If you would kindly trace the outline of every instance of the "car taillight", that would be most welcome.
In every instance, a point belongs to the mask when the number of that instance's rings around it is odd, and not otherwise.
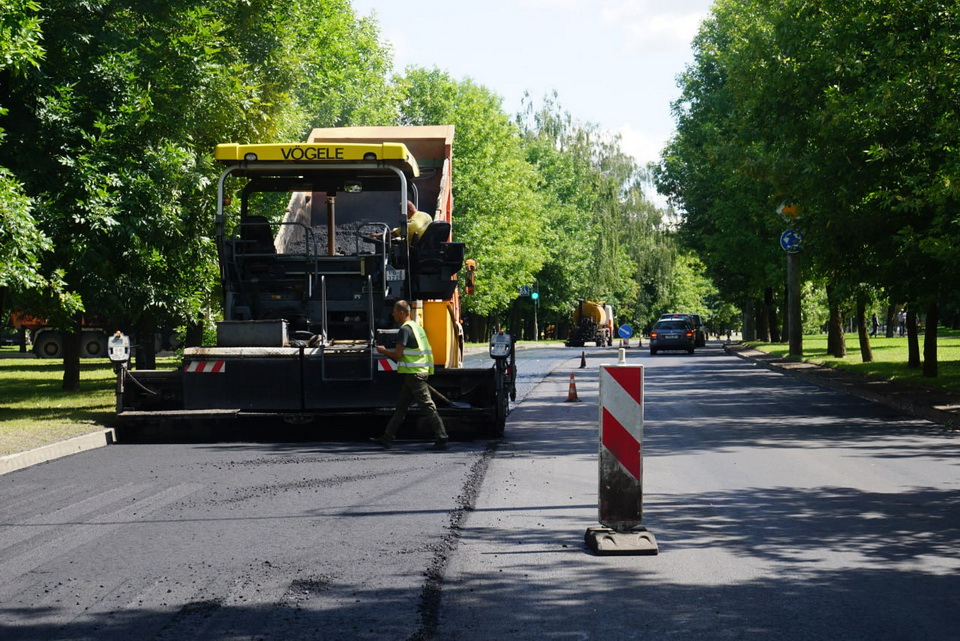
[[[650,333],[651,338],[655,338],[658,336],[658,332],[654,331]]]
[[[693,336],[693,333],[691,331],[687,331],[686,333],[686,337],[688,337],[688,338]]]

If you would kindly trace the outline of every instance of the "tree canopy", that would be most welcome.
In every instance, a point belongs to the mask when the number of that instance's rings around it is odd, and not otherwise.
[[[793,224],[804,233],[804,262],[808,280],[825,279],[837,296],[851,299],[868,290],[921,307],[937,303],[945,286],[953,291],[957,241],[957,78],[958,10],[955,3],[927,0],[921,3],[868,0],[859,3],[755,0],[719,0],[694,43],[695,59],[680,79],[681,97],[674,105],[678,132],[665,151],[657,172],[659,188],[687,213],[680,237],[698,252],[725,295],[755,300],[762,289],[783,283],[775,238],[788,223],[777,219],[777,206],[786,202],[798,205],[801,217]]]
[[[128,329],[187,323],[209,309],[216,295],[217,272],[212,234],[216,169],[211,154],[216,143],[300,140],[313,126],[455,124],[455,233],[480,265],[477,294],[464,300],[466,310],[492,323],[505,318],[520,285],[539,283],[544,314],[559,322],[569,318],[578,298],[598,299],[614,305],[623,320],[642,323],[668,305],[676,256],[672,234],[657,209],[642,195],[649,173],[621,150],[619,139],[564,112],[555,96],[517,116],[505,113],[498,95],[469,79],[456,79],[440,69],[411,68],[393,75],[390,51],[381,41],[375,20],[357,18],[348,0],[219,0],[152,2],[135,0],[47,1],[18,0],[0,7],[0,74],[0,205],[0,291],[12,293],[16,305],[68,330],[75,330],[81,313],[96,313]],[[64,386],[77,384],[68,370]]]

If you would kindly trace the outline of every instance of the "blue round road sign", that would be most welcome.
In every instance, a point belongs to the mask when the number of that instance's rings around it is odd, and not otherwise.
[[[618,334],[620,338],[627,339],[631,337],[633,333],[632,329],[629,325],[625,324],[618,327]]]
[[[800,251],[802,242],[802,233],[796,230],[788,229],[781,234],[780,241],[780,245],[783,250],[789,253],[795,253]]]

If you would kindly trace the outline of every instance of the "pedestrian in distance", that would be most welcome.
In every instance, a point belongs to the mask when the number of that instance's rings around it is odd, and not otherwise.
[[[906,319],[907,315],[905,309],[901,308],[898,314],[898,328],[899,336],[902,337],[906,334]]]
[[[879,320],[877,314],[873,312],[871,319],[871,329],[870,336],[875,337],[877,336],[879,329]]]
[[[372,440],[387,450],[391,447],[411,403],[415,401],[426,413],[428,422],[433,429],[436,440],[430,449],[445,451],[448,447],[448,436],[431,395],[427,379],[434,371],[432,350],[423,327],[411,319],[411,307],[407,301],[401,299],[395,303],[392,313],[394,320],[401,326],[396,345],[391,350],[382,345],[376,345],[377,352],[397,362],[398,366],[397,370],[403,380],[395,411],[387,425],[383,435]]]

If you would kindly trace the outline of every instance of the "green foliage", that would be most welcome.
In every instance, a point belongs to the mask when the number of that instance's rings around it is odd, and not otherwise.
[[[438,69],[408,68],[403,76],[394,81],[400,100],[400,122],[404,125],[454,124],[456,131],[454,139],[454,228],[457,239],[465,243],[468,255],[476,259],[478,266],[476,295],[463,298],[466,310],[487,317],[505,314],[516,295],[517,286],[534,282],[546,256],[545,236],[548,232],[545,215],[545,201],[535,189],[537,182],[535,170],[526,160],[516,129],[502,109],[499,97],[468,79],[457,81]]]
[[[17,200],[17,229],[27,231],[29,212],[36,218],[36,233],[18,233],[19,245],[10,251],[3,231],[4,253],[22,257],[21,263],[38,256],[32,270],[51,281],[56,273],[68,290],[60,291],[29,278],[32,267],[14,267],[22,286],[17,303],[63,326],[77,307],[106,316],[128,327],[146,319],[177,325],[207,309],[217,278],[212,232],[215,179],[219,171],[212,161],[212,149],[218,142],[299,139],[312,127],[347,124],[360,119],[387,122],[394,116],[388,88],[389,57],[372,23],[357,20],[347,0],[266,0],[145,3],[134,0],[100,0],[92,3],[52,0],[41,5],[25,3],[36,11],[36,38],[45,48],[32,54],[33,67],[23,68],[0,88],[0,102],[11,111],[0,123],[8,129],[8,139],[0,150],[0,164],[14,167],[26,199]]]
[[[710,318],[712,314],[709,308],[709,301],[714,295],[716,291],[712,283],[704,274],[705,270],[703,263],[695,256],[691,254],[678,254],[676,258],[667,297],[663,301],[664,305],[661,312],[680,311],[688,313],[696,313],[705,318]]]
[[[39,230],[33,215],[33,202],[24,192],[20,182],[5,166],[0,166],[0,316],[7,315],[5,291],[14,292],[43,286],[47,281],[42,275],[39,262],[42,252],[51,249],[50,239]],[[44,55],[40,43],[40,22],[36,14],[39,8],[38,3],[28,0],[4,2],[0,7],[0,72],[15,76],[23,75],[29,68],[37,65]],[[6,110],[0,102],[0,117],[6,114]],[[4,139],[4,130],[0,127],[0,146]]]
[[[660,302],[668,283],[672,240],[663,233],[661,213],[644,198],[642,187],[646,176],[633,159],[622,152],[618,137],[607,134],[594,125],[576,122],[570,114],[562,110],[554,94],[537,107],[527,98],[525,110],[518,119],[523,135],[527,158],[539,171],[540,191],[546,200],[549,221],[546,238],[549,254],[539,279],[550,293],[545,299],[547,312],[559,320],[567,320],[578,299],[597,300],[613,305],[619,318],[635,322],[649,317]]]
[[[658,172],[658,185],[677,207],[687,211],[680,237],[701,256],[722,293],[744,299],[757,298],[763,287],[782,282],[782,254],[777,256],[776,235],[788,224],[775,218],[774,208],[786,199],[800,205],[801,217],[795,224],[805,233],[804,270],[812,280],[827,279],[842,298],[878,288],[900,300],[927,302],[956,287],[958,189],[958,135],[956,102],[960,65],[957,56],[959,9],[952,3],[930,0],[917,3],[868,0],[863,2],[787,0],[719,0],[695,41],[695,60],[681,79],[682,98],[674,105],[679,132],[664,153]]]

